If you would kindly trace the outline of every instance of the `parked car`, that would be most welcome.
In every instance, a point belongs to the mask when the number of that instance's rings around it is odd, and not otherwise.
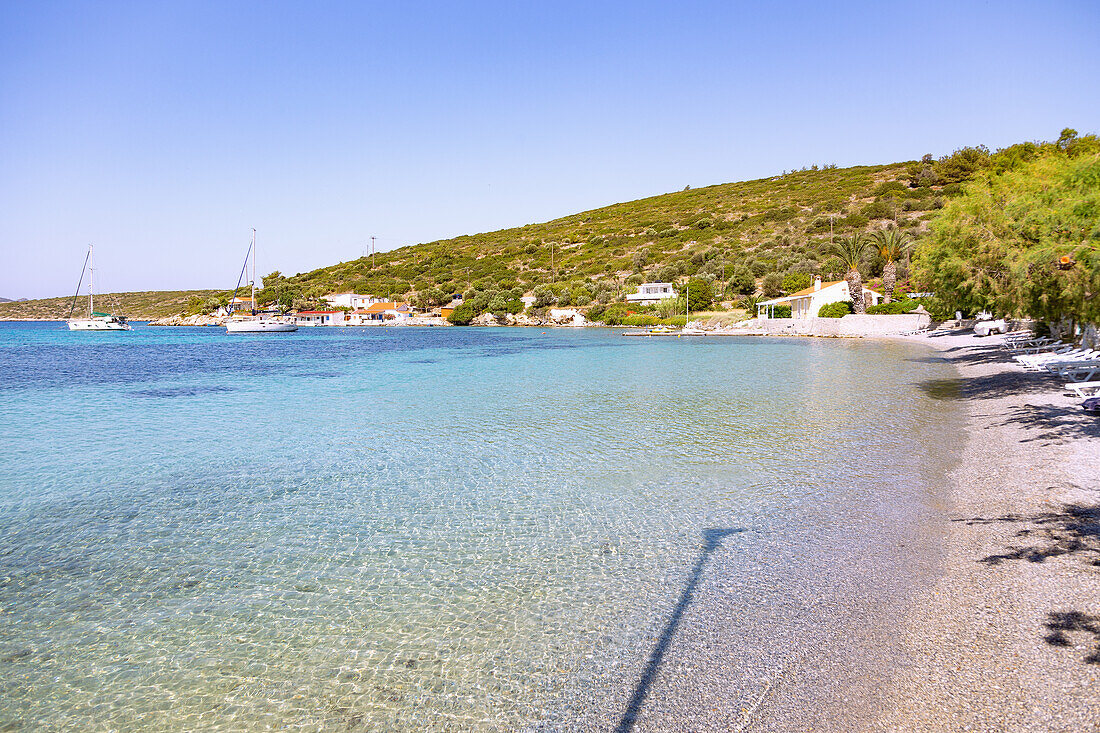
[[[1003,334],[1008,332],[1008,327],[1005,319],[997,319],[995,320],[980,320],[974,325],[973,329],[975,336],[986,336],[995,333]]]

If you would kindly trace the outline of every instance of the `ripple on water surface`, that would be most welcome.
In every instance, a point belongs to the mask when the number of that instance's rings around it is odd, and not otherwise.
[[[288,339],[234,338],[209,329],[137,329],[123,339],[97,343],[50,325],[0,325],[0,419],[8,437],[0,448],[0,725],[31,728],[258,729],[265,727],[483,729],[615,727],[663,639],[672,646],[692,632],[689,604],[731,615],[723,636],[739,640],[727,695],[752,697],[769,667],[784,663],[791,644],[846,582],[927,513],[949,404],[929,398],[917,385],[949,376],[941,363],[902,362],[911,352],[902,346],[774,340],[630,341],[605,331],[312,329]]]

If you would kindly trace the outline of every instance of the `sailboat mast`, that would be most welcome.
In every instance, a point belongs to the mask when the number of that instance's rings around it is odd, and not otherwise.
[[[255,286],[256,278],[256,231],[254,227],[252,230],[252,266],[251,289],[251,309],[254,314],[256,310]]]
[[[93,249],[93,245],[89,244],[89,251],[89,318],[91,318],[94,311],[94,263],[92,255]]]

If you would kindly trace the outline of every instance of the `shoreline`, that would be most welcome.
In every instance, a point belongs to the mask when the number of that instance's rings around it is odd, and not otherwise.
[[[1080,400],[1062,395],[1062,383],[1052,376],[1023,372],[1000,346],[1003,339],[954,334],[940,337],[913,336],[901,340],[928,344],[960,374],[956,382],[924,385],[931,399],[959,400],[965,413],[965,444],[959,448],[959,462],[950,473],[938,573],[899,628],[905,661],[894,673],[882,712],[866,729],[898,731],[955,730],[1020,730],[1069,731],[1100,730],[1100,427],[1100,421],[1079,409]]]

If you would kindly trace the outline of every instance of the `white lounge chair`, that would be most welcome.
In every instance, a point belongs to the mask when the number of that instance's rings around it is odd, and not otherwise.
[[[1069,363],[1060,365],[1049,370],[1061,378],[1062,378],[1074,383],[1082,383],[1100,379],[1100,360],[1095,360]]]
[[[1007,340],[1001,343],[1007,350],[1017,352],[1029,348],[1040,348],[1048,346],[1052,346],[1060,343],[1058,340],[1047,337],[1021,337]]]
[[[1051,352],[1061,350],[1068,350],[1074,348],[1071,344],[1055,341],[1039,344],[1027,345],[1016,348],[1015,352],[1020,355],[1026,355]]]
[[[1039,371],[1045,371],[1061,379],[1076,382],[1090,381],[1094,370],[1100,369],[1100,358],[1090,359],[1044,365]]]
[[[1020,363],[1040,365],[1100,359],[1100,352],[1090,349],[1080,348],[1076,348],[1065,351],[1060,351],[1037,355],[1033,355],[1019,359]]]
[[[1088,349],[1078,349],[1070,352],[1059,353],[1044,359],[1033,360],[1026,363],[1036,370],[1045,370],[1057,372],[1061,370],[1075,365],[1100,361],[1100,351]]]
[[[1086,350],[1067,348],[1056,351],[1039,354],[1018,355],[1013,358],[1025,369],[1034,371],[1042,368],[1044,364],[1081,360],[1091,357],[1091,353]]]
[[[1093,396],[1100,395],[1100,381],[1086,381],[1088,382],[1069,383],[1065,384],[1065,389],[1074,393],[1077,398],[1087,398]]]

